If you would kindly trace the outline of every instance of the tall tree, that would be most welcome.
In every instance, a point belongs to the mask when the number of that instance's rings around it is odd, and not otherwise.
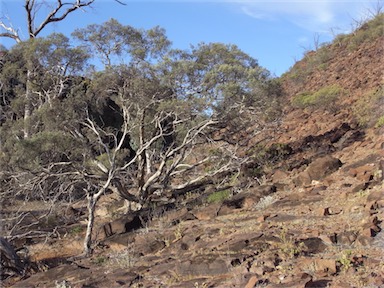
[[[90,25],[85,28],[77,29],[72,35],[83,43],[88,50],[96,53],[100,61],[104,64],[105,68],[109,68],[113,65],[120,64],[133,64],[138,65],[159,60],[169,49],[171,43],[165,35],[165,30],[157,26],[148,30],[138,29],[128,25],[123,25],[113,18],[106,22],[101,24],[94,24]]]
[[[17,29],[13,28],[12,23],[7,23],[0,19],[0,26],[2,30],[0,37],[5,37],[13,39],[18,43],[25,41],[31,41],[39,35],[45,28],[49,24],[62,21],[69,15],[78,10],[91,6],[95,0],[76,0],[66,1],[58,0],[53,3],[47,1],[29,0],[25,0],[23,7],[24,11],[26,14],[27,25],[26,29],[28,33],[28,39],[22,39]],[[28,60],[26,64],[26,88],[25,95],[24,118],[24,138],[29,138],[31,133],[30,129],[31,127],[30,118],[33,111],[32,100],[33,96],[32,87],[32,80],[35,67],[34,66],[34,61]],[[37,22],[41,19],[41,22]]]
[[[266,69],[258,65],[257,60],[240,50],[237,46],[218,43],[202,43],[192,47],[191,51],[175,50],[171,51],[163,63],[163,70],[167,83],[173,87],[175,92],[179,97],[201,103],[199,111],[215,115],[221,119],[220,125],[225,126],[234,131],[241,131],[250,121],[259,123],[278,114],[279,108],[278,104],[281,93],[277,84]]]

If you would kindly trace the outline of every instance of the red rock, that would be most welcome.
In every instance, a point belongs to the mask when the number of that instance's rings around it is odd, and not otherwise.
[[[336,273],[336,261],[333,259],[314,259],[313,262],[316,268],[315,268],[317,272],[323,275],[331,275]]]
[[[334,241],[333,243],[329,236],[325,235],[319,235],[318,238],[320,238],[325,244],[330,245],[334,244]]]
[[[285,172],[281,170],[276,170],[273,174],[272,179],[274,183],[284,183],[286,182],[289,175]]]
[[[307,186],[311,184],[312,180],[308,172],[306,171],[304,171],[300,173],[297,177],[293,179],[293,183],[297,186]]]
[[[310,176],[311,180],[320,180],[339,169],[342,165],[341,161],[338,159],[331,156],[325,156],[314,161],[308,166],[307,171]]]
[[[361,181],[367,182],[373,179],[374,169],[375,169],[374,165],[370,164],[367,164],[359,167],[350,169],[348,172],[349,175],[356,178]]]
[[[347,231],[337,234],[337,243],[340,244],[344,245],[348,245],[348,246],[353,244],[356,239],[358,235],[359,234],[355,231]]]
[[[258,278],[256,276],[252,276],[249,280],[247,284],[246,283],[245,288],[251,288],[255,287],[258,281]]]
[[[342,165],[340,160],[331,156],[324,156],[326,157],[319,158],[310,163],[307,169],[299,174],[293,181],[296,186],[306,186],[311,185],[313,180],[321,180],[332,173],[339,169]]]
[[[220,210],[221,204],[219,203],[214,203],[209,205],[192,211],[192,214],[199,220],[207,220],[214,219],[217,215],[218,211]]]

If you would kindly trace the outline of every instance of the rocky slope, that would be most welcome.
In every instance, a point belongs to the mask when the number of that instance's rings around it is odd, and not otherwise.
[[[151,211],[117,217],[113,212],[116,208],[116,201],[110,197],[103,202],[98,216],[100,229],[98,237],[100,244],[92,258],[75,258],[81,252],[83,231],[73,229],[49,243],[41,243],[28,247],[32,262],[31,271],[41,271],[28,277],[8,279],[4,286],[23,287],[265,287],[384,287],[384,235],[382,223],[384,216],[384,136],[384,125],[380,125],[379,118],[382,114],[383,95],[384,37],[380,36],[354,45],[354,38],[338,39],[333,44],[309,53],[281,78],[287,97],[282,120],[247,141],[246,153],[259,161],[261,152],[270,156],[263,169],[264,178],[256,175],[241,178],[243,190],[225,201],[203,201],[201,196],[188,195],[185,200],[186,205],[179,207],[169,203]],[[333,84],[343,90],[337,99],[314,106],[294,105],[297,95],[303,92],[313,93]],[[267,143],[268,151],[260,149],[260,143]],[[253,131],[250,127],[245,135],[251,135]]]

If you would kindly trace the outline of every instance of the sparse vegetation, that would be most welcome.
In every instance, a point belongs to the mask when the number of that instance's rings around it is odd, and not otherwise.
[[[277,201],[278,201],[278,197],[274,194],[272,195],[268,195],[262,198],[255,204],[254,208],[257,210],[261,210],[265,209]]]
[[[322,88],[315,92],[304,92],[297,95],[293,98],[292,103],[295,107],[306,108],[311,107],[317,109],[321,109],[328,110],[333,112],[337,111],[337,101],[339,97],[345,93],[341,87],[337,85],[331,85]]]
[[[109,261],[111,266],[115,266],[121,268],[125,268],[125,269],[133,267],[134,265],[137,261],[137,257],[135,257],[134,252],[132,249],[126,249],[117,253],[113,253],[109,255]]]
[[[338,262],[339,262],[341,266],[341,270],[345,272],[353,266],[352,261],[352,257],[351,259],[352,254],[352,250],[345,250],[337,261]]]
[[[97,265],[101,266],[106,264],[108,260],[108,258],[102,255],[101,255],[97,256],[97,257],[93,259],[93,262]]]
[[[375,89],[366,93],[356,101],[353,107],[353,113],[357,120],[359,125],[362,127],[367,127],[374,126],[378,128],[382,126],[384,122],[382,112],[382,108],[384,104],[384,87],[380,87],[379,89]]]
[[[84,231],[83,227],[81,226],[77,226],[73,227],[70,231],[70,234],[75,235],[79,234]]]
[[[301,253],[302,253],[305,247],[304,243],[300,242],[296,243],[296,242],[292,237],[291,235],[288,235],[288,232],[286,228],[283,228],[279,236],[280,241],[280,245],[279,248],[282,253],[282,255],[288,258],[292,258],[299,255]]]
[[[380,117],[379,118],[376,122],[375,127],[378,128],[379,128],[384,126],[384,115]]]
[[[246,175],[252,177],[259,179],[263,179],[266,173],[270,172],[270,171],[274,164],[282,161],[288,157],[292,151],[292,148],[288,144],[280,143],[274,143],[268,147],[268,146],[261,144],[256,145],[247,150],[247,154],[250,159],[245,170]]]
[[[222,202],[227,199],[231,196],[231,194],[230,190],[226,189],[227,190],[218,191],[211,194],[207,197],[207,203],[218,203]]]
[[[341,43],[341,45],[346,47],[350,51],[356,50],[359,46],[365,42],[369,42],[373,41],[378,38],[384,36],[384,13],[380,13],[372,19],[363,20],[358,23],[356,29],[352,34],[346,35],[342,35],[338,36],[338,43]]]

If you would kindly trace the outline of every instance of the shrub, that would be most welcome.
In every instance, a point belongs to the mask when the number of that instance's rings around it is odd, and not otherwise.
[[[384,36],[384,14],[382,13],[374,18],[368,21],[362,21],[361,25],[351,34],[346,35],[342,34],[336,36],[334,42],[335,43],[340,46],[345,46],[348,50],[352,52],[359,48],[360,45],[365,42],[371,42],[380,37]]]
[[[207,197],[207,203],[217,203],[222,202],[230,197],[230,192],[227,188],[226,190],[218,191],[211,194]]]
[[[257,210],[261,210],[265,209],[277,201],[278,199],[276,195],[267,195],[259,200],[259,202],[255,204],[254,208]]]
[[[380,128],[384,126],[384,115],[380,117],[379,118],[376,123],[375,126],[376,128]]]
[[[76,158],[81,157],[79,149],[80,143],[77,143],[76,139],[62,132],[42,132],[32,136],[31,138],[25,139],[21,139],[15,142],[12,147],[8,147],[10,155],[10,161],[9,163],[24,169],[34,169],[40,166],[45,165],[48,163],[64,161],[69,161],[69,158]]]
[[[268,147],[262,144],[255,145],[246,152],[247,156],[249,156],[251,160],[244,168],[244,171],[248,177],[257,178],[261,177],[267,173],[272,168],[274,164],[282,161],[286,159],[292,152],[292,148],[288,144],[280,143],[274,143]]]
[[[384,116],[382,113],[382,109],[384,101],[384,86],[378,89],[370,91],[360,97],[353,106],[352,109],[354,115],[358,123],[362,127],[374,126],[377,128],[382,127],[384,124],[383,120]]]
[[[334,112],[337,108],[336,102],[340,95],[344,93],[343,89],[337,85],[329,85],[331,86],[326,86],[317,91],[313,93],[308,92],[304,92],[297,95],[292,99],[292,103],[295,107],[304,108],[312,107],[315,108],[319,108],[327,110]]]

